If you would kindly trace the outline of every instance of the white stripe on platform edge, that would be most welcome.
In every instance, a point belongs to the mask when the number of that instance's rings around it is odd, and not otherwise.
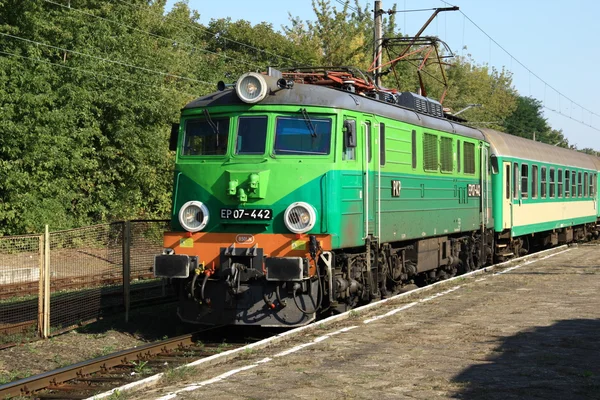
[[[448,283],[458,279],[489,272],[495,268],[521,260],[522,261],[537,255],[539,256],[545,253],[557,250],[568,246],[564,245],[556,248],[544,250],[543,251],[507,261],[480,269],[445,280],[441,281],[384,299],[332,316],[318,322],[318,325],[314,324],[305,325],[236,349],[229,350],[176,368],[176,369],[196,366],[227,355],[240,352],[249,349],[266,344],[277,339],[299,333],[305,330],[314,329],[319,326],[347,317],[352,312],[358,312],[382,305],[390,301],[416,294],[432,289],[439,285]],[[141,385],[157,381],[163,376],[163,372],[138,381],[129,383],[129,384],[90,397],[84,400],[97,400],[102,399],[111,395],[117,391],[127,391]],[[571,247],[567,249],[523,264],[522,266],[530,264],[571,250]],[[334,333],[328,334],[328,336],[341,333],[357,327],[350,327],[341,329]],[[162,400],[167,400],[175,397],[171,397],[159,398]]]

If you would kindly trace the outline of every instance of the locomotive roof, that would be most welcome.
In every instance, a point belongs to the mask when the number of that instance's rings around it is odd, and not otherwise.
[[[258,104],[281,105],[320,106],[343,109],[383,116],[389,118],[428,128],[457,134],[481,140],[486,140],[479,130],[464,126],[445,119],[430,116],[418,113],[413,110],[390,104],[346,91],[308,84],[297,84],[291,89],[284,89],[272,92]],[[233,88],[201,97],[187,104],[183,109],[189,109],[215,106],[236,105],[247,105],[238,98]]]
[[[596,169],[600,166],[600,162],[595,160],[592,156],[579,152],[535,141],[517,136],[504,133],[490,129],[481,129],[486,138],[491,145],[492,153],[497,156],[506,156],[529,160],[590,169]]]

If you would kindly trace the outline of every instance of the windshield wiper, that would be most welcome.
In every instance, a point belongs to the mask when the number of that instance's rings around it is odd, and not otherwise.
[[[302,108],[301,110],[302,114],[307,126],[311,132],[311,136],[314,138],[316,138],[317,137],[317,133],[315,128],[305,108]]]
[[[206,119],[213,132],[216,136],[216,146],[218,149],[219,145],[219,130],[217,126],[212,119],[208,110],[204,108],[203,112]]]

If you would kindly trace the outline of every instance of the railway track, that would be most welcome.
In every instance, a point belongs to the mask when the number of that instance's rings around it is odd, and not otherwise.
[[[83,399],[125,384],[131,382],[142,379],[149,375],[175,368],[195,360],[214,355],[224,349],[223,343],[205,343],[199,342],[201,332],[189,334],[117,352],[23,379],[0,386],[0,398],[4,399],[17,397],[21,399]],[[248,343],[248,339],[244,337],[245,343],[226,344],[227,350],[243,346]]]

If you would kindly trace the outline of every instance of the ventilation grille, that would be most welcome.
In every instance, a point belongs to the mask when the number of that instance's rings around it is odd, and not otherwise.
[[[441,140],[441,147],[440,151],[441,155],[441,172],[453,172],[453,159],[452,138],[442,137]]]
[[[396,104],[409,108],[421,113],[430,115],[438,117],[444,117],[442,104],[437,101],[411,92],[404,92],[395,95]]]
[[[472,143],[468,143],[464,142],[464,172],[468,174],[475,174],[475,145]]]
[[[424,169],[428,171],[438,171],[438,152],[437,137],[438,136],[426,133],[424,135],[423,143]]]

